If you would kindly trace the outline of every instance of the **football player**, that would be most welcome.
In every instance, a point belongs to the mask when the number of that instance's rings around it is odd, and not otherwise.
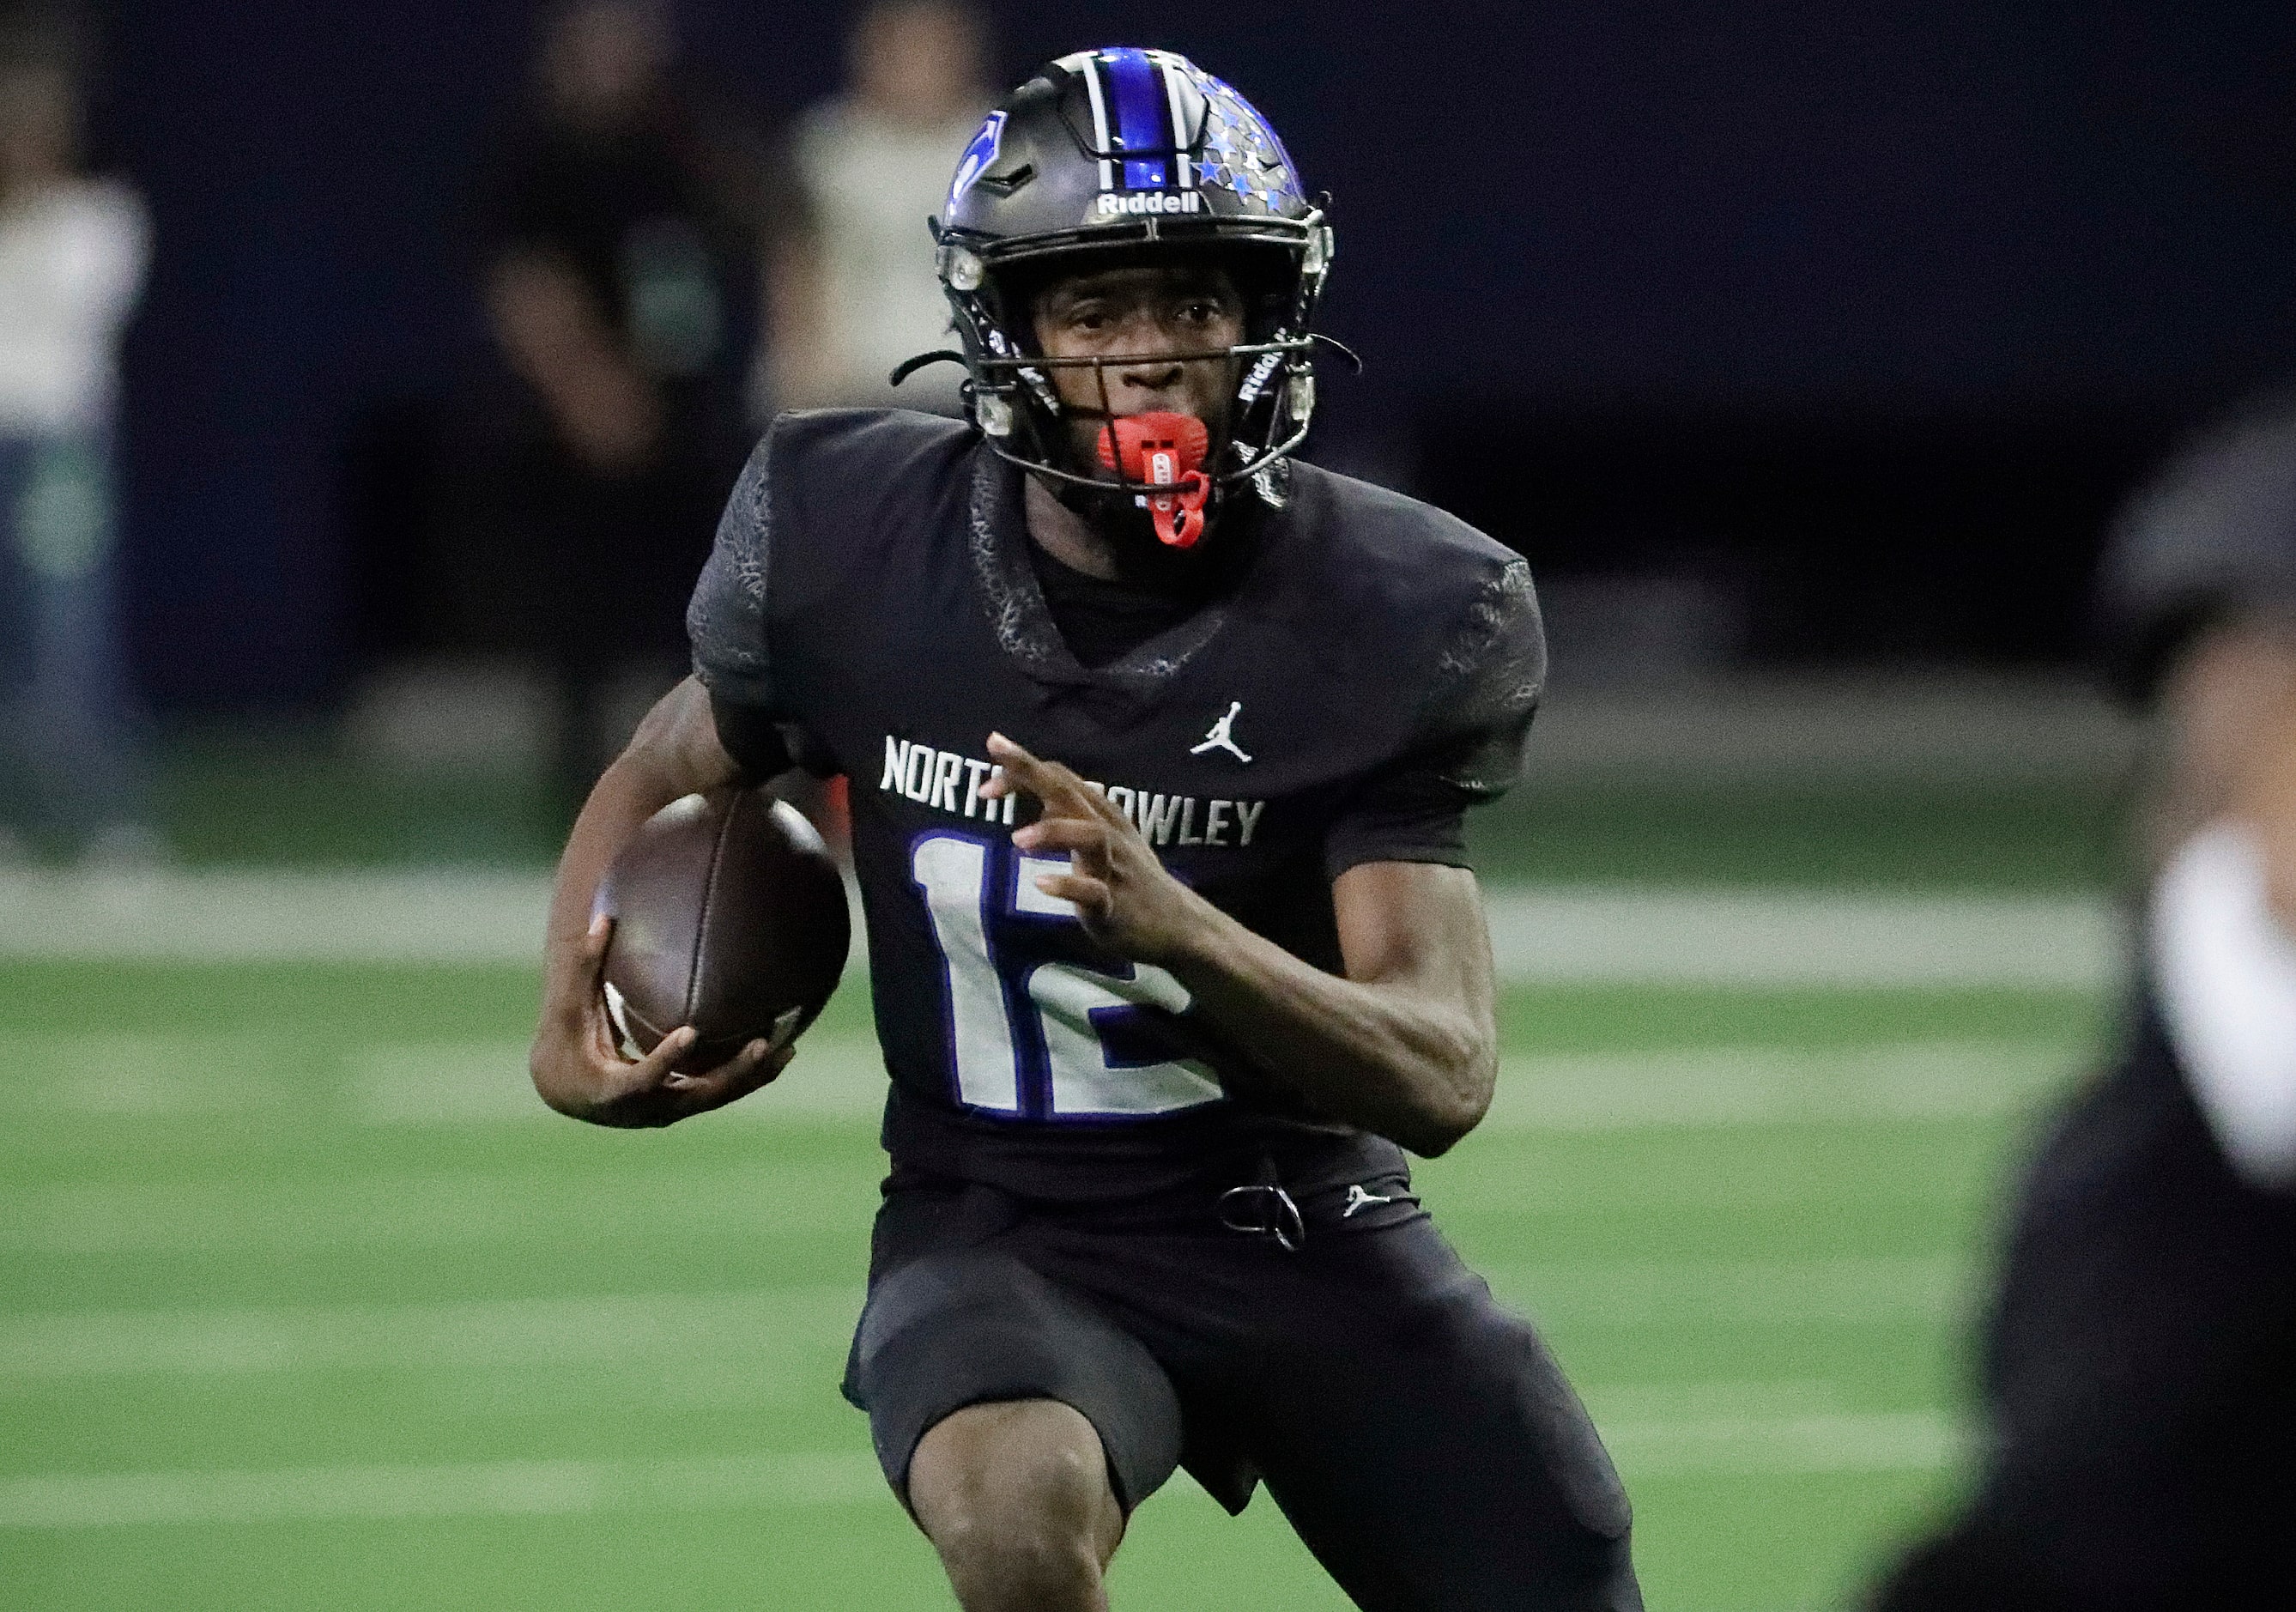
[[[2153,763],[2138,818],[2148,877],[2134,979],[2116,1058],[2063,1112],[2024,1175],[1981,1361],[1988,1437],[1980,1484],[1962,1517],[1899,1565],[1876,1601],[1890,1611],[2141,1612],[2296,1605],[2296,1551],[2286,1531],[2296,1485],[2296,412],[2285,408],[2218,434],[2179,463],[2123,520],[2104,570],[2105,636],[2125,692],[2154,711]]]
[[[878,1032],[892,1082],[882,1133],[892,1159],[844,1391],[867,1411],[882,1466],[971,1611],[1102,1608],[1102,1576],[1131,1513],[1181,1464],[1232,1513],[1262,1484],[1357,1604],[1385,1612],[1638,1608],[1625,1497],[1594,1428],[1541,1342],[1462,1264],[1414,1197],[1405,1151],[1439,1155],[1476,1125],[1491,1097],[1496,1062],[1491,958],[1460,816],[1515,779],[1545,672],[1543,630],[1524,563],[1479,532],[1410,499],[1293,461],[1315,407],[1313,318],[1333,237],[1272,129],[1233,89],[1174,53],[1111,47],[1049,63],[994,110],[960,159],[938,228],[939,268],[969,371],[967,423],[884,410],[783,415],[736,487],[689,613],[697,675],[660,705],[587,802],[560,870],[534,1075],[553,1106],[606,1124],[663,1124],[735,1098],[773,1076],[786,1056],[759,1044],[707,1076],[668,1073],[682,1038],[635,1065],[613,1056],[598,1001],[604,929],[587,924],[593,889],[619,844],[671,799],[799,765],[848,777]]]

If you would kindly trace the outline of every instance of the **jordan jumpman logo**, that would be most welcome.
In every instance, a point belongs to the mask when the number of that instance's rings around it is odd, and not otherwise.
[[[1232,735],[1232,726],[1241,709],[1241,701],[1233,702],[1227,712],[1217,720],[1202,742],[1191,748],[1190,754],[1201,754],[1214,749],[1225,749],[1248,765],[1253,759],[1237,745]]]

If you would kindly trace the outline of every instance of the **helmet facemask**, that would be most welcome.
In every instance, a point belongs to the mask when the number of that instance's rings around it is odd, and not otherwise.
[[[1216,238],[1086,246],[1032,254],[993,266],[954,242],[942,246],[943,276],[966,348],[968,410],[995,452],[1052,482],[1063,501],[1098,520],[1139,510],[1169,488],[1111,470],[1102,443],[1106,422],[1119,417],[1111,374],[1144,364],[1221,364],[1226,407],[1204,422],[1210,440],[1201,471],[1208,483],[1206,523],[1242,483],[1252,482],[1267,502],[1282,502],[1282,463],[1305,441],[1315,407],[1314,336],[1307,329],[1320,287],[1326,230],[1317,214],[1310,238],[1297,251],[1266,243],[1226,244]],[[1037,298],[1062,278],[1132,262],[1166,263],[1192,257],[1215,260],[1232,278],[1244,305],[1244,340],[1231,346],[1190,350],[1047,358],[1037,340],[1032,310]],[[1052,371],[1090,371],[1093,383],[1081,403],[1063,399]],[[1087,434],[1070,428],[1080,418],[1102,428]]]
[[[1168,545],[1188,546],[1172,529],[1174,482],[1201,483],[1193,506],[1208,510],[1222,493],[1275,464],[1297,445],[1304,424],[1283,407],[1306,391],[1274,380],[1278,375],[1308,374],[1308,342],[1292,336],[1289,263],[1270,249],[1177,242],[1162,249],[1098,247],[1042,256],[985,277],[981,348],[972,391],[975,415],[998,452],[1044,476],[1070,506],[1100,520],[1138,510]],[[1066,281],[1130,267],[1184,267],[1217,282],[1239,307],[1242,329],[1234,343],[1047,358],[1037,337],[1040,300]],[[1117,405],[1125,372],[1175,366],[1195,367],[1184,429],[1173,415],[1136,414]],[[1169,455],[1136,452],[1144,439],[1179,444],[1193,435],[1201,450],[1185,453],[1175,479]]]

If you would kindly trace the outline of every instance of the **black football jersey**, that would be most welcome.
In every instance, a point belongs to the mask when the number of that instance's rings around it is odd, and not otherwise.
[[[775,765],[733,736],[771,723],[800,762],[849,777],[855,859],[867,925],[875,1023],[891,1081],[885,1139],[897,1161],[1044,1197],[1111,1197],[1176,1184],[1290,1130],[1338,1130],[1255,1073],[1251,1048],[1231,1045],[1190,1011],[1190,994],[1169,973],[1108,954],[1033,877],[1056,865],[1010,843],[1035,803],[985,799],[988,734],[998,730],[1106,790],[1178,877],[1248,926],[1319,967],[1341,971],[1330,884],[1357,861],[1419,854],[1376,831],[1398,800],[1486,801],[1515,780],[1546,670],[1543,633],[1528,571],[1520,557],[1456,520],[1406,498],[1302,464],[1293,466],[1284,503],[1255,522],[1254,553],[1227,593],[1099,670],[1082,667],[1062,644],[1029,563],[1020,475],[965,424],[897,411],[823,411],[778,418],[736,485],[688,615],[696,666],[737,756],[757,771]]]

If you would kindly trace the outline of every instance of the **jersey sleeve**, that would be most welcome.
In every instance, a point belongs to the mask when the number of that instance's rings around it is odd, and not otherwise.
[[[2133,701],[2146,700],[2180,649],[2210,621],[2238,613],[2283,618],[2296,625],[2296,399],[2286,399],[2202,440],[2130,505],[2112,531],[2100,574],[2096,619],[2098,647],[2116,689]]]
[[[1325,837],[1325,872],[1332,880],[1352,867],[1376,861],[1426,862],[1456,867],[1470,866],[1465,840],[1464,803],[1431,774],[1407,771],[1375,781],[1364,789],[1333,823]]]
[[[1543,623],[1528,566],[1521,558],[1509,558],[1484,580],[1443,643],[1413,745],[1396,763],[1367,780],[1325,834],[1325,871],[1332,878],[1361,863],[1390,859],[1467,866],[1464,814],[1467,808],[1498,798],[1518,780],[1523,769],[1529,732],[1546,680],[1546,654]]]
[[[781,720],[767,635],[767,604],[771,563],[772,508],[769,472],[775,435],[770,430],[742,472],[720,520],[710,555],[704,565],[688,608],[686,620],[695,675],[710,696],[711,710],[721,744],[750,777],[766,778],[785,769],[790,762],[778,724]]]

